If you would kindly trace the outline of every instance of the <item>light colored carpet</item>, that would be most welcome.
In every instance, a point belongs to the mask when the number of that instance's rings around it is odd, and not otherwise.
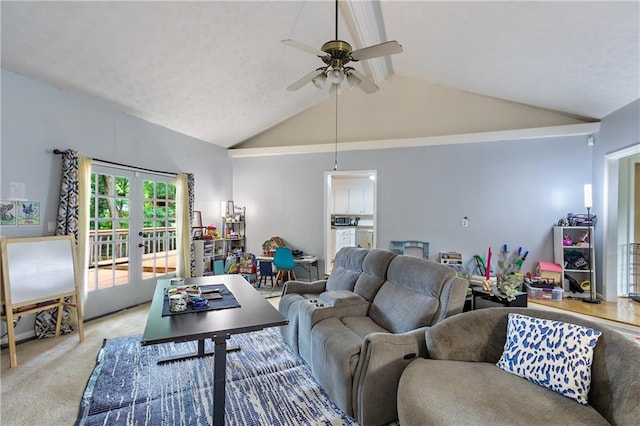
[[[0,354],[0,425],[7,426],[73,425],[77,418],[80,401],[88,379],[96,363],[96,357],[105,339],[139,334],[143,334],[149,307],[148,303],[85,323],[85,341],[80,345],[77,333],[54,338],[25,342],[17,346],[18,367],[14,368],[9,367],[8,349],[3,349]],[[269,302],[276,306],[280,298],[269,298]]]
[[[266,299],[279,298],[281,298],[280,297],[282,293],[282,286],[276,286],[272,287],[267,285],[263,285],[258,288],[255,289]]]

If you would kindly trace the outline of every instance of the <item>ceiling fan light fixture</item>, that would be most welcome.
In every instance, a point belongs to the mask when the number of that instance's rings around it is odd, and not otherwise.
[[[313,79],[312,81],[315,86],[316,87],[321,90],[323,89],[327,79],[327,75],[323,73]]]
[[[329,77],[330,81],[334,84],[339,84],[343,81],[345,76],[344,71],[342,67],[333,67],[329,72]]]
[[[326,83],[326,79],[330,80],[331,86],[330,94],[341,90],[340,85],[346,79],[350,88],[357,86],[363,91],[368,94],[375,92],[380,88],[372,82],[368,76],[346,65],[352,61],[360,61],[389,56],[402,52],[402,46],[395,40],[384,42],[353,50],[351,45],[347,42],[339,39],[338,32],[338,16],[339,2],[335,0],[335,39],[324,43],[320,50],[290,39],[282,40],[282,43],[315,55],[321,59],[325,66],[310,73],[287,87],[287,90],[294,91],[311,82],[321,90]],[[370,73],[371,69],[367,63],[364,63],[365,72]],[[380,35],[384,39],[384,34]]]
[[[356,87],[361,81],[360,79],[353,74],[351,73],[347,73],[346,79],[348,84],[350,88]]]

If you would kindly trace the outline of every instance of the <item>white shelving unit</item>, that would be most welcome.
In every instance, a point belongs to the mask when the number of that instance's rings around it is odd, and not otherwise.
[[[214,244],[214,240],[193,240],[194,249],[195,263],[194,276],[207,276],[213,274],[213,270]]]
[[[565,292],[565,297],[570,296],[576,298],[588,298],[590,289],[587,283],[591,285],[596,285],[595,249],[589,240],[589,227],[585,226],[571,226],[567,227],[559,226],[554,226],[553,230],[554,246],[554,262],[562,266],[563,288]],[[568,281],[565,276],[569,276],[576,280],[581,286],[585,293],[571,292]],[[593,241],[594,228],[592,226],[591,233]]]
[[[235,252],[239,250],[246,253],[245,219],[246,217],[246,208],[235,208],[234,215],[222,218],[222,230],[225,243],[225,256],[230,252]]]

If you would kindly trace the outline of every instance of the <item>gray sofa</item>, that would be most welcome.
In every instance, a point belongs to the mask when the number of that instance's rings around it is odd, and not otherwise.
[[[491,308],[464,313],[448,319],[428,329],[425,336],[428,359],[416,359],[403,371],[397,395],[399,419],[402,426],[443,425],[598,425],[602,424],[625,425],[637,425],[640,421],[640,347],[619,333],[597,323],[568,314],[525,308]],[[504,347],[509,312],[586,326],[603,332],[594,348],[591,372],[591,386],[588,396],[589,405],[583,405],[560,394],[503,370],[496,366]]]
[[[337,253],[332,273],[327,281],[308,283],[292,281],[286,283],[279,306],[279,311],[289,319],[289,325],[282,328],[282,335],[291,348],[297,351],[310,368],[313,374],[334,401],[349,415],[355,417],[361,426],[385,424],[396,419],[396,392],[401,373],[412,358],[425,354],[424,334],[427,327],[463,310],[468,281],[457,277],[452,268],[423,259],[407,256],[398,256],[388,250],[374,249],[343,248]]]

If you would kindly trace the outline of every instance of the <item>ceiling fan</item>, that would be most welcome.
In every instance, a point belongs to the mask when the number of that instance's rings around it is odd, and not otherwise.
[[[325,66],[317,68],[289,86],[287,90],[294,91],[311,82],[321,90],[328,79],[331,83],[330,92],[336,92],[345,78],[350,87],[357,86],[366,93],[374,93],[380,88],[363,74],[354,68],[347,65],[348,63],[401,53],[403,48],[396,40],[389,41],[360,49],[353,50],[349,43],[338,38],[338,0],[335,1],[335,39],[324,43],[320,50],[295,40],[287,39],[280,41],[284,44],[318,56],[324,62]]]

